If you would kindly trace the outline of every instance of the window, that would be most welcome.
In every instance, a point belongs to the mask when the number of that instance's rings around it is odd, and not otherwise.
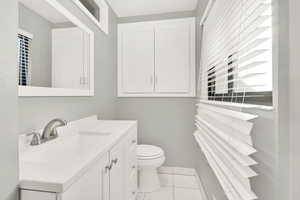
[[[98,5],[96,4],[94,0],[79,0],[86,9],[99,21],[100,21],[100,9]]]
[[[213,101],[239,103],[263,105],[272,105],[272,11],[271,0],[216,0],[212,6],[208,15],[203,24],[203,37],[201,61],[201,67],[199,79],[200,100]]]
[[[20,31],[18,34],[17,46],[18,52],[18,71],[19,85],[23,86],[27,86],[30,85],[31,77],[31,55],[32,39],[32,35],[29,34],[24,31]]]
[[[108,34],[108,22],[109,8],[105,0],[73,0],[76,5],[96,24],[101,30],[107,34]]]

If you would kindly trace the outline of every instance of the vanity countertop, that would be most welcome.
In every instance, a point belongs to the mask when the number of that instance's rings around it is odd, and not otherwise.
[[[31,190],[45,191],[59,193],[66,191],[76,180],[88,170],[88,168],[96,162],[116,144],[130,129],[135,127],[137,123],[136,121],[109,121],[97,120],[92,123],[84,125],[80,124],[81,128],[79,129],[75,122],[65,127],[60,128],[58,138],[38,146],[28,146],[25,148],[20,148],[20,188]]]

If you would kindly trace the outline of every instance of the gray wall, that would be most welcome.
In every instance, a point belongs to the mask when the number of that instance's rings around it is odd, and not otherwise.
[[[290,184],[291,194],[290,199],[293,200],[299,199],[300,192],[299,188],[300,182],[300,171],[299,173],[300,165],[300,144],[299,125],[300,117],[299,119],[300,107],[299,103],[300,95],[299,87],[300,81],[299,56],[300,48],[300,40],[299,36],[300,32],[300,24],[299,20],[300,14],[299,15],[300,2],[293,0],[289,0],[289,11],[290,25],[289,29],[290,43],[290,83],[289,81],[290,87],[290,123],[290,149],[291,153],[290,164],[290,179],[291,177]]]
[[[11,0],[9,1],[2,1],[0,8],[0,24],[1,30],[0,45],[0,86],[1,90],[0,95],[1,102],[0,111],[0,123],[1,127],[0,136],[0,159],[0,200],[16,200],[17,198],[18,168],[17,125],[17,86],[16,88],[17,80],[17,71],[16,44],[17,40],[16,36],[17,28],[17,0]]]
[[[253,157],[260,165],[254,166],[254,170],[260,175],[251,180],[253,190],[258,195],[259,199],[268,200],[274,200],[276,196],[275,191],[277,180],[277,166],[278,162],[277,158],[278,144],[278,133],[277,129],[278,121],[278,113],[277,111],[278,101],[275,97],[275,109],[272,111],[254,110],[256,109],[243,110],[246,112],[259,115],[258,119],[254,120],[254,128],[252,133],[254,145],[258,152]],[[197,170],[200,177],[207,192],[208,198],[211,199],[214,195],[217,200],[226,200],[224,193],[214,174],[208,165],[204,156],[200,150],[199,150],[197,158]],[[201,38],[202,28],[198,26],[197,41],[197,66],[200,66],[201,44]],[[205,8],[208,1],[200,1],[197,14],[198,22],[201,20],[204,8]],[[276,97],[278,93],[278,85],[277,87],[278,79],[277,66],[274,66],[274,96]],[[276,54],[275,59],[275,65],[278,63]],[[277,40],[276,39],[275,45],[276,47]],[[276,35],[276,30],[274,32]]]
[[[33,129],[41,129],[47,122],[56,117],[60,117],[69,120],[77,119],[94,114],[98,114],[103,119],[113,119],[115,115],[116,84],[117,64],[117,25],[116,27],[117,20],[116,16],[110,9],[109,16],[109,28],[110,34],[108,35],[104,34],[75,4],[70,0],[61,0],[60,2],[67,8],[70,10],[95,32],[95,97],[39,97],[41,98],[33,97],[19,97],[18,102],[18,109],[19,113],[18,117],[19,123],[19,133],[27,132]]]
[[[139,130],[138,135],[139,139],[139,143],[144,143],[158,145],[162,147],[166,154],[166,160],[165,165],[168,166],[195,167],[195,160],[197,147],[192,135],[195,129],[194,125],[195,105],[194,98],[118,98],[117,105],[117,119],[137,119],[139,122]],[[144,21],[176,18],[189,17],[194,17],[196,12],[192,11],[190,12],[168,13],[160,15],[152,15],[133,17],[119,18],[118,22],[122,23]]]
[[[19,3],[19,28],[20,28],[32,34],[33,34],[32,46],[32,50],[31,55],[32,55],[31,76],[31,85],[36,86],[47,87],[51,87],[52,59],[52,35],[51,31],[53,26],[53,24],[30,9],[24,6],[23,4]]]

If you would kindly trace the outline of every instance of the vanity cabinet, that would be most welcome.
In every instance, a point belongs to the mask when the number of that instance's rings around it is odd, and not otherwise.
[[[76,182],[65,192],[60,194],[58,194],[58,199],[61,200],[81,200],[85,199],[92,200],[109,200],[108,195],[109,197],[109,189],[108,185],[109,181],[109,171],[107,168],[108,163],[109,159],[109,154],[107,153],[94,165]],[[42,200],[44,199],[39,199]]]
[[[185,18],[181,19],[145,22],[121,24],[118,25],[118,97],[190,97],[195,96],[195,18]]]
[[[94,164],[91,164],[79,178],[63,192],[43,191],[35,191],[21,188],[20,192],[21,200],[133,200],[136,198],[137,188],[137,163],[136,158],[137,132],[137,127],[135,126],[128,130],[128,131],[122,138],[98,159]]]

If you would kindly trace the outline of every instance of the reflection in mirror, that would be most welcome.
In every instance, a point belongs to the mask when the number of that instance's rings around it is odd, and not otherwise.
[[[19,85],[29,87],[64,88],[85,90],[89,89],[90,80],[89,69],[90,61],[89,49],[90,41],[89,34],[77,26],[61,13],[48,3],[48,0],[19,0],[19,16],[18,49],[18,53]]]

